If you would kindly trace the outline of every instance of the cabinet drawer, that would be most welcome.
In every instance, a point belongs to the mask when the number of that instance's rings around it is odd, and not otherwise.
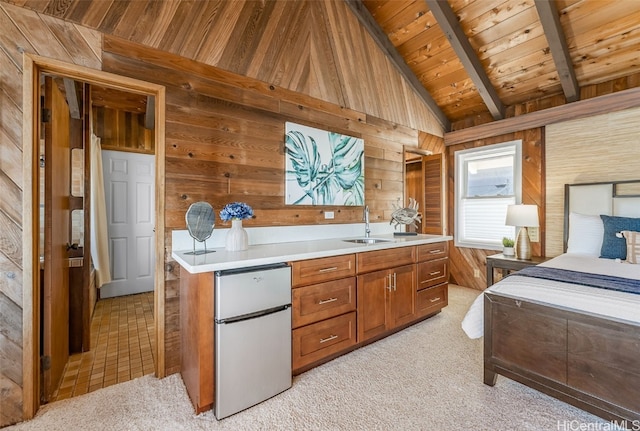
[[[357,271],[359,274],[413,263],[415,260],[416,246],[406,246],[408,247],[392,248],[383,250],[366,252],[357,254]]]
[[[444,284],[434,287],[417,291],[416,314],[420,317],[438,311],[448,304],[448,284]]]
[[[293,367],[294,371],[302,367],[349,348],[356,343],[356,311],[293,330]]]
[[[443,258],[448,257],[448,242],[439,242],[437,243],[424,244],[417,246],[417,262],[439,259]]]
[[[356,309],[356,277],[350,277],[348,278],[302,287],[294,288],[292,293],[293,301],[292,311],[293,327],[295,328],[345,313]]]
[[[306,285],[342,278],[353,276],[355,275],[355,255],[345,255],[292,262],[292,282],[294,286]]]
[[[417,264],[418,268],[417,275],[418,273],[417,289],[420,290],[440,284],[448,281],[448,259],[440,259],[438,260],[423,262]]]

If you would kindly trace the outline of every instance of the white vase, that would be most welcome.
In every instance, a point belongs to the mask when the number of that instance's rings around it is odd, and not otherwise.
[[[514,247],[503,247],[503,255],[506,256],[514,256],[515,254],[515,252]]]
[[[232,226],[227,233],[226,240],[226,247],[225,247],[227,251],[242,251],[248,249],[248,236],[246,230],[242,226],[242,220],[232,220]]]

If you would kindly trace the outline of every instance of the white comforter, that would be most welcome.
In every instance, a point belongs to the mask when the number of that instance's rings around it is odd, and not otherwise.
[[[636,323],[640,323],[640,295],[541,279],[518,276],[514,274],[489,287],[486,291],[495,292],[505,296],[515,297],[558,306],[578,311],[583,311],[603,316]],[[640,279],[640,265],[636,265],[617,262],[613,260],[574,254],[563,254],[540,265],[590,273],[609,275],[626,278]],[[480,294],[471,306],[462,322],[462,328],[470,338],[478,338],[484,335],[484,309],[483,304],[484,294]]]

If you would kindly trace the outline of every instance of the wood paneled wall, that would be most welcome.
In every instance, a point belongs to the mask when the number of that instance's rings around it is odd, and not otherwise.
[[[119,109],[112,109],[99,106],[94,106],[92,110],[94,131],[95,135],[101,138],[101,147],[103,150],[126,151],[144,154],[155,154],[155,143],[154,130],[144,128],[145,114],[130,112]]]
[[[113,34],[160,49],[154,50],[109,39],[108,70],[158,82],[168,86],[167,133],[167,195],[166,329],[166,373],[178,371],[180,351],[177,271],[170,257],[170,230],[184,228],[183,213],[191,202],[206,198],[218,206],[232,200],[244,200],[256,207],[256,218],[247,224],[256,225],[299,224],[324,222],[322,209],[309,207],[287,208],[283,207],[283,121],[288,120],[363,137],[366,143],[365,156],[367,203],[374,209],[373,219],[390,220],[391,205],[402,193],[402,146],[418,146],[418,130],[441,136],[442,129],[423,103],[416,97],[342,2],[177,2],[56,2],[55,7],[46,7],[44,2],[14,1],[25,8],[0,1],[0,186],[0,348],[0,426],[23,419],[22,304],[22,52],[28,52],[101,70],[103,36]],[[361,220],[360,209],[334,208],[337,223]],[[212,23],[206,34],[189,33],[186,28],[194,19]],[[169,20],[172,25],[160,26],[158,20]],[[184,15],[191,4],[193,15]]]
[[[343,1],[329,0],[294,1],[216,0],[199,1],[183,0],[160,1],[142,0],[127,2],[95,0],[9,0],[41,13],[79,24],[128,40],[274,85],[413,128],[441,136],[444,132],[435,117],[402,78]]]
[[[167,87],[166,158],[166,237],[169,242],[172,229],[185,229],[184,214],[193,201],[209,201],[218,212],[225,203],[238,200],[249,203],[254,209],[255,217],[245,223],[249,226],[261,226],[361,222],[361,207],[284,206],[284,128],[286,120],[365,138],[365,191],[367,204],[372,208],[371,220],[388,221],[395,202],[403,197],[403,146],[418,146],[418,132],[368,115],[302,96],[297,93],[261,84],[250,78],[243,77],[112,37],[105,35],[103,64],[104,70],[142,79],[152,80]],[[166,302],[166,362],[168,373],[179,370],[178,277],[177,265],[170,259],[170,247],[167,251]],[[325,220],[323,210],[335,211],[335,220]]]
[[[554,144],[552,152],[555,153],[561,145],[567,144],[572,154],[582,152],[588,154],[586,161],[578,161],[574,170],[574,157],[563,157],[557,158],[558,167],[551,166],[551,173],[547,172],[546,151],[546,129],[562,130],[562,126],[549,126],[545,128],[535,129],[488,139],[447,147],[447,155],[452,156],[454,151],[472,146],[479,146],[516,139],[522,136],[540,143],[542,158],[537,168],[535,158],[528,161],[530,174],[523,178],[523,190],[525,203],[536,202],[535,196],[540,195],[540,217],[547,215],[547,192],[555,194],[557,200],[557,190],[567,182],[581,181],[585,178],[591,177],[588,172],[593,166],[598,165],[596,176],[604,180],[619,178],[617,165],[621,157],[627,161],[626,168],[633,172],[638,172],[640,168],[637,157],[624,157],[624,149],[614,143],[613,156],[609,164],[609,150],[595,151],[592,145],[584,145],[583,141],[578,142],[566,137],[560,145]],[[451,247],[450,251],[451,257],[451,278],[462,285],[484,290],[486,286],[485,257],[497,251]],[[621,91],[640,86],[640,73],[593,85],[581,87],[581,100],[588,99]],[[599,141],[601,145],[608,147],[611,143],[611,137],[615,136],[616,141],[627,142],[627,150],[633,154],[640,146],[637,140],[637,133],[627,131],[632,119],[628,121],[621,134],[616,131],[608,133],[609,139],[590,124],[590,118],[580,120],[582,127],[581,133]],[[540,235],[545,247],[534,243],[533,253],[539,255],[548,252],[552,255],[557,254],[558,244],[562,244],[562,228],[557,225],[557,215],[541,227]],[[512,106],[507,109],[507,117],[513,117],[554,107],[560,107],[566,103],[563,97],[552,96]],[[449,234],[453,234],[454,200],[453,190],[454,182],[454,163],[450,159],[447,163],[449,178],[447,182]],[[474,116],[452,124],[452,130],[460,130],[493,121],[491,117],[487,116]],[[564,174],[557,174],[566,166],[575,174],[572,178],[562,178]],[[474,277],[475,270],[479,270],[480,278]],[[617,114],[613,113],[604,117],[615,118]],[[541,192],[535,191],[541,186]],[[584,156],[576,156],[579,160]],[[550,249],[546,244],[552,244]],[[620,114],[623,118],[627,114]]]
[[[447,147],[447,190],[448,212],[447,217],[448,233],[455,236],[455,214],[453,206],[455,202],[455,152],[460,150],[479,147],[515,140],[522,140],[522,202],[528,204],[536,204],[540,209],[540,234],[541,242],[532,243],[532,255],[537,256],[542,255],[545,232],[544,207],[545,202],[544,149],[543,129],[538,128],[477,141]],[[486,256],[500,252],[501,251],[459,247],[450,247],[450,272],[452,281],[457,284],[481,290],[486,287]],[[473,276],[477,273],[478,277]]]
[[[23,334],[22,330],[23,302],[22,227],[23,223],[22,208],[23,181],[22,176],[22,81],[23,53],[28,52],[94,68],[101,68],[101,50],[99,34],[94,31],[4,3],[0,3],[0,180],[0,404],[0,427],[21,420],[23,409]]]

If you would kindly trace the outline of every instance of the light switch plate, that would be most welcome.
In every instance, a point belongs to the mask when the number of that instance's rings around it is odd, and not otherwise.
[[[528,229],[529,237],[531,242],[538,242],[540,241],[539,234],[539,227],[529,227]]]
[[[334,219],[334,212],[332,211],[324,211],[325,219]]]

